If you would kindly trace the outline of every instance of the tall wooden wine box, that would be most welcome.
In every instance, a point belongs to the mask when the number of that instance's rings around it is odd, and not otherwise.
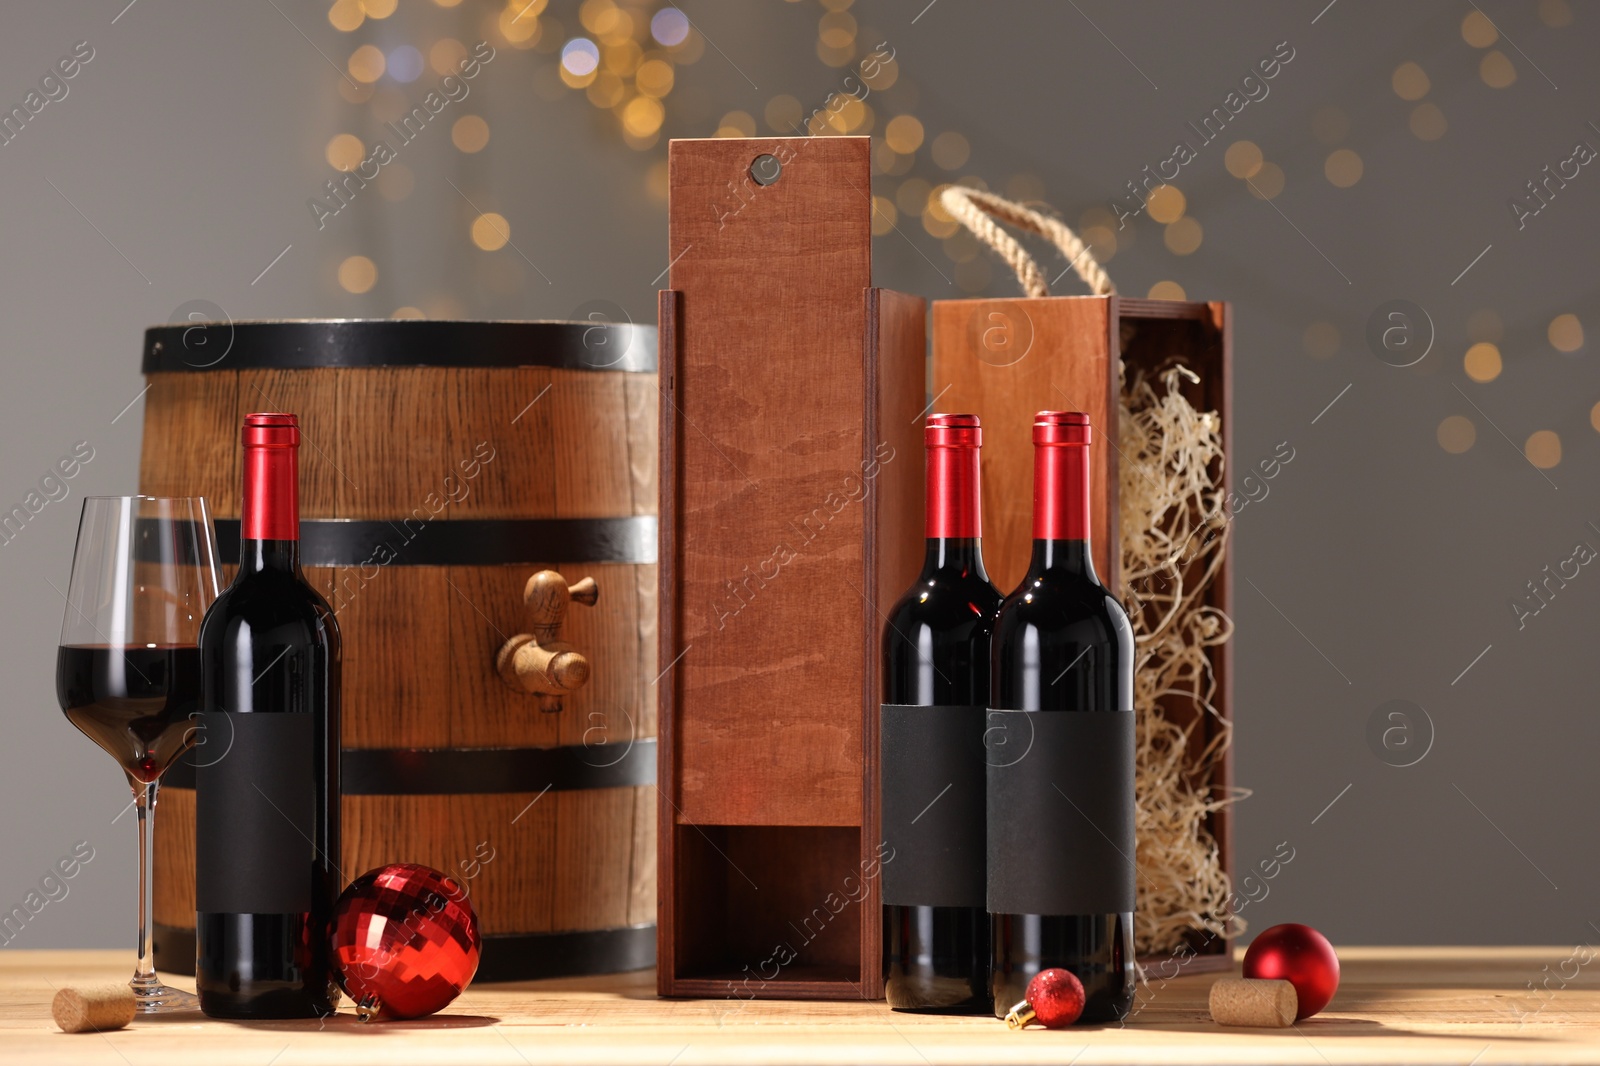
[[[658,988],[663,995],[855,999],[881,996],[875,729],[882,615],[915,576],[922,552],[923,472],[920,419],[925,396],[924,303],[918,298],[871,287],[869,142],[865,137],[675,141],[670,148],[670,288],[660,294],[661,380],[660,747]]]

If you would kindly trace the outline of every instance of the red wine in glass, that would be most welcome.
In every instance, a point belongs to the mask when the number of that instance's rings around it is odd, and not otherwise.
[[[161,774],[192,745],[204,742],[197,734],[202,680],[198,642],[201,621],[218,593],[220,574],[211,519],[204,498],[88,497],[83,504],[57,657],[57,695],[65,716],[119,762],[132,789],[139,842],[137,966],[130,984],[140,1014],[193,1010],[199,1005],[195,995],[166,986],[154,973],[148,936],[152,922],[150,869],[154,813]]]
[[[154,782],[190,746],[195,723],[192,715],[199,709],[200,687],[199,651],[195,645],[124,647],[101,645],[66,645],[58,649],[56,693],[68,719],[121,763],[125,773],[140,783]]]

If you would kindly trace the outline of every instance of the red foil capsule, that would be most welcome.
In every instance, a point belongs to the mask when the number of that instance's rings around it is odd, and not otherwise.
[[[1036,452],[1035,470],[1033,536],[1035,540],[1088,540],[1090,505],[1089,449],[1091,429],[1087,415],[1078,412],[1042,411],[1036,414],[1032,432]]]
[[[253,413],[246,416],[241,437],[243,448],[243,496],[241,504],[241,537],[245,540],[298,540],[298,450],[300,439],[297,416],[289,413]]]
[[[933,414],[928,417],[925,430],[927,454],[927,501],[926,538],[981,538],[981,492],[979,462],[981,429],[978,416],[970,414]]]

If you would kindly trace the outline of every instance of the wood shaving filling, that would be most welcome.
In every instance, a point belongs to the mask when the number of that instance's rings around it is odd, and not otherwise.
[[[1231,528],[1223,484],[1224,458],[1221,417],[1215,412],[1200,412],[1181,394],[1181,379],[1200,380],[1184,367],[1171,367],[1156,374],[1122,372],[1119,487],[1123,596],[1135,636],[1137,905],[1134,914],[1135,942],[1139,954],[1166,953],[1210,936],[1237,936],[1246,923],[1228,911],[1231,883],[1210,825],[1210,817],[1249,793],[1213,785],[1213,775],[1231,742],[1231,725],[1215,707],[1217,688],[1209,650],[1231,639],[1232,620],[1206,602],[1206,593],[1223,563]]]

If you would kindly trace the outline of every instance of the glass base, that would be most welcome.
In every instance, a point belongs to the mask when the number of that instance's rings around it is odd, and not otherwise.
[[[136,1011],[140,1014],[153,1014],[199,1010],[200,1004],[196,995],[168,986],[152,975],[146,978],[135,977],[129,982],[135,997]]]

